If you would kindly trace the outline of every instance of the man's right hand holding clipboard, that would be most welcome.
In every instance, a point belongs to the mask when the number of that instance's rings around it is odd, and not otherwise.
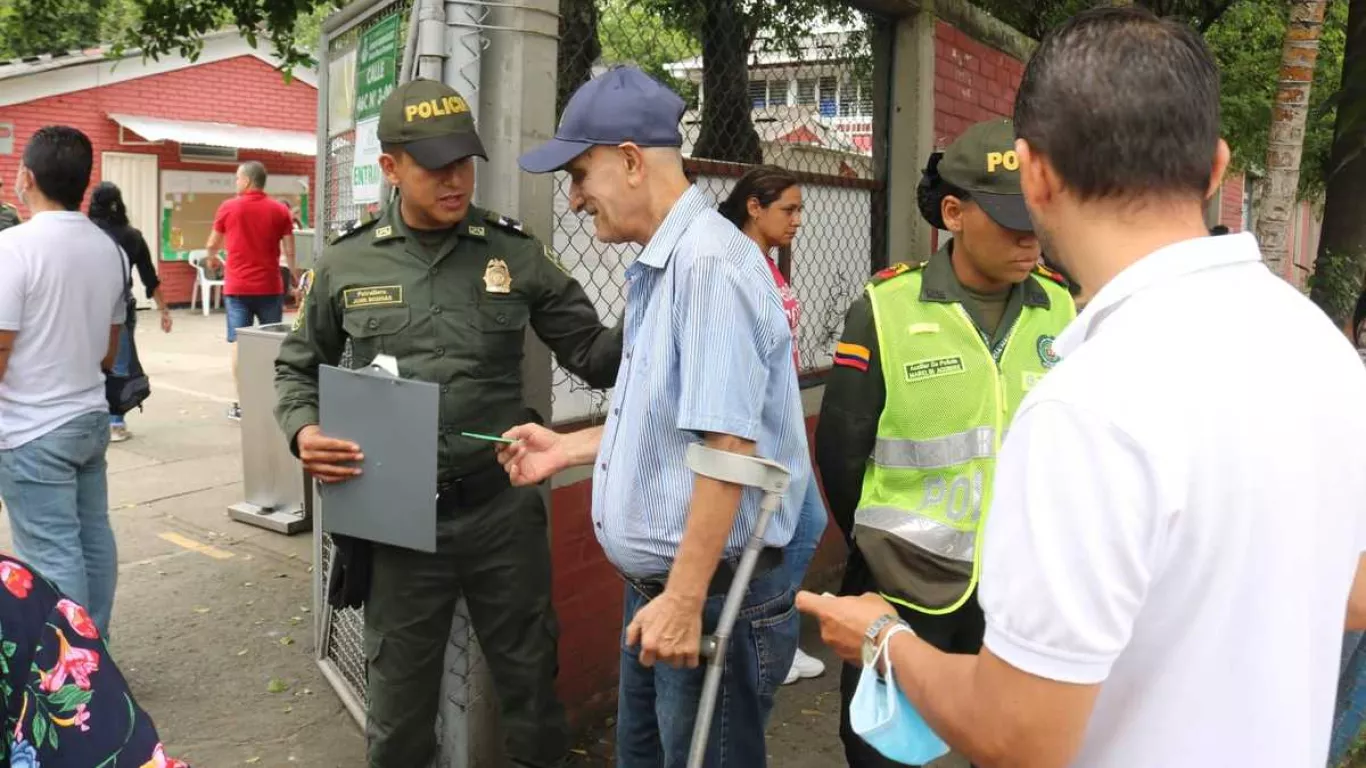
[[[364,459],[359,446],[353,442],[331,438],[323,435],[318,425],[309,425],[302,428],[297,435],[298,454],[306,470],[314,477],[323,483],[336,483],[361,475],[362,469],[356,465]]]

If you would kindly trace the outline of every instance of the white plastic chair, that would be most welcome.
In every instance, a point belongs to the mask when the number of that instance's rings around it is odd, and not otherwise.
[[[222,302],[222,290],[225,284],[223,279],[214,280],[209,278],[202,263],[207,256],[207,251],[203,249],[190,251],[189,262],[194,268],[196,272],[195,284],[192,290],[190,309],[193,310],[196,298],[200,301],[202,312],[205,317],[209,316],[211,304],[215,310],[220,307]],[[214,288],[218,288],[217,301],[214,301]]]

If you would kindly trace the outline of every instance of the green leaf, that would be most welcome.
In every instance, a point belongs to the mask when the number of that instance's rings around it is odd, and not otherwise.
[[[276,694],[283,693],[289,690],[289,684],[281,679],[275,678],[271,678],[268,683],[267,690],[269,693]]]
[[[6,658],[13,657],[17,650],[17,643],[10,641],[4,641],[0,646],[0,650],[2,650],[3,654]]]
[[[49,723],[46,717],[36,713],[32,721],[33,725],[33,743],[35,748],[40,747],[45,742],[49,728]]]
[[[46,696],[49,705],[60,713],[64,714],[75,710],[78,706],[89,703],[92,697],[92,692],[80,689],[77,685],[67,684],[56,692]]]

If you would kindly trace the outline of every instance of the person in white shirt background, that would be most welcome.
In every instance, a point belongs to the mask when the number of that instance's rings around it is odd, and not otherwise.
[[[1366,371],[1339,329],[1303,296],[1264,267],[1251,234],[1209,237],[1203,204],[1219,186],[1231,158],[1219,134],[1218,69],[1200,37],[1190,28],[1133,7],[1083,12],[1049,34],[1027,65],[1014,111],[1024,195],[1045,250],[1095,293],[1085,310],[1054,344],[1063,361],[1026,397],[998,459],[994,506],[985,529],[981,595],[988,630],[981,654],[949,656],[891,624],[866,644],[887,643],[896,681],[914,707],[947,743],[980,765],[1123,767],[1236,765],[1242,768],[1323,765],[1327,757],[1343,628],[1366,628],[1366,477],[1355,448],[1366,429]],[[823,637],[848,660],[859,659],[867,631],[893,612],[878,596],[839,598],[801,593],[798,607],[821,618]]]
[[[93,170],[91,141],[74,127],[50,126],[34,132],[26,147],[15,185],[19,197],[33,215],[28,221],[0,233],[0,495],[9,514],[16,552],[74,601],[87,607],[101,636],[107,637],[117,578],[116,545],[108,514],[106,451],[111,438],[104,372],[113,366],[125,315],[123,257],[118,245],[79,210]]]

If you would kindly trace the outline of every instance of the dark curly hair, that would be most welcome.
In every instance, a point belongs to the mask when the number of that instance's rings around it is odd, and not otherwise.
[[[930,157],[917,188],[917,201],[919,210],[923,218],[934,227],[941,230],[947,230],[942,214],[942,203],[944,199],[951,196],[963,202],[971,200],[969,193],[943,179],[938,173],[938,165],[943,156],[943,152],[934,152]]]
[[[108,181],[98,183],[91,193],[88,214],[90,220],[104,229],[123,227],[129,224],[126,206],[123,200],[120,189],[113,183]]]

